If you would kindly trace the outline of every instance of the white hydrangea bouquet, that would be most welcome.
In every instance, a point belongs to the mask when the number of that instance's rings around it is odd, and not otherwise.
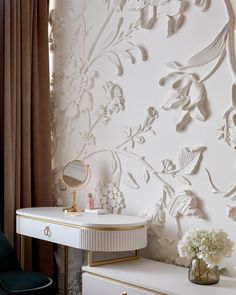
[[[184,234],[183,238],[179,241],[177,246],[180,257],[186,257],[190,259],[197,257],[202,260],[207,264],[208,268],[212,268],[218,265],[224,257],[229,257],[232,252],[234,244],[229,238],[227,234],[222,230],[210,230],[190,229]]]

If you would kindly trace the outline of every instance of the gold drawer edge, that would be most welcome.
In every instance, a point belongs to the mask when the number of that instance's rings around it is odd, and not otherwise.
[[[119,283],[124,284],[130,287],[134,287],[141,290],[145,291],[150,292],[153,294],[160,295],[169,295],[166,293],[162,293],[158,291],[155,291],[151,289],[135,285],[135,284],[124,282],[120,280],[116,279],[112,279],[106,276],[102,275],[98,274],[100,275],[94,273],[87,270],[82,272],[85,274],[87,273],[89,274],[99,278],[103,278],[109,280],[107,281],[115,282]]]
[[[52,224],[62,225],[67,227],[83,229],[83,230],[87,230],[106,231],[130,231],[135,230],[142,229],[146,227],[146,225],[134,226],[133,228],[132,226],[126,227],[100,227],[84,226],[76,225],[68,223],[58,222],[60,221],[54,221],[42,218],[33,217],[20,215],[17,214],[17,217],[26,219],[38,221],[42,222],[46,222]]]

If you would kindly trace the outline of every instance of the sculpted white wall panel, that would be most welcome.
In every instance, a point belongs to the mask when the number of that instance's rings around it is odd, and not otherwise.
[[[60,170],[67,161],[77,158],[84,159],[92,168],[92,179],[88,186],[78,193],[81,205],[85,205],[85,197],[88,192],[92,192],[96,198],[97,205],[115,213],[125,213],[146,216],[149,222],[149,245],[144,254],[151,258],[177,264],[187,264],[177,256],[176,245],[178,240],[188,228],[222,228],[229,233],[231,238],[235,239],[235,219],[236,183],[235,176],[236,162],[235,157],[236,135],[236,99],[235,24],[236,4],[234,0],[204,1],[159,0],[153,1],[118,0],[114,1],[76,0],[65,1],[56,0],[51,15],[52,81],[52,90],[53,118],[52,123],[54,150],[54,179],[55,203],[59,205],[66,204],[69,194],[60,182]],[[236,252],[231,259],[224,259],[229,273],[234,274]]]

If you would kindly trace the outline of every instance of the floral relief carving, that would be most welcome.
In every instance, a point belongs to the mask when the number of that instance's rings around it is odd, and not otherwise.
[[[179,154],[179,161],[178,165],[174,164],[172,160],[166,159],[162,161],[162,173],[167,175],[169,174],[173,177],[180,181],[182,183],[187,185],[191,185],[191,184],[190,180],[186,177],[186,175],[190,175],[195,173],[198,169],[202,158],[202,154],[206,148],[205,147],[201,147],[196,149],[188,148],[190,147],[186,147],[182,149],[181,150]]]
[[[159,80],[160,86],[168,86],[173,92],[167,97],[166,102],[163,106],[164,110],[176,110],[176,119],[175,121],[176,131],[182,131],[189,123],[193,118],[204,122],[207,118],[207,111],[205,102],[207,95],[203,82],[210,78],[221,64],[225,56],[227,56],[234,81],[232,87],[232,106],[229,110],[225,112],[224,116],[225,124],[219,129],[221,133],[219,139],[223,139],[229,146],[234,146],[236,129],[234,113],[235,111],[236,100],[235,89],[236,86],[235,81],[236,71],[235,48],[233,33],[234,35],[235,18],[230,0],[224,0],[225,6],[228,14],[229,20],[225,26],[213,41],[208,46],[192,57],[183,65],[176,61],[174,61],[167,63],[168,67],[176,71]],[[188,70],[192,68],[197,68],[210,63],[211,61],[216,61],[214,66],[205,77],[201,77],[196,73],[189,72]],[[210,1],[196,0],[195,5],[205,11],[210,5]]]
[[[56,49],[56,42],[58,38],[60,38],[61,31],[64,29],[65,29],[65,23],[64,19],[63,14],[61,11],[54,9],[53,8],[50,12],[49,18],[50,30],[49,38],[50,50],[52,51]]]
[[[179,26],[181,15],[181,9],[182,1],[178,0],[162,0],[158,1],[105,1],[108,10],[108,14],[89,50],[87,56],[85,53],[85,43],[90,30],[86,24],[85,13],[90,4],[90,0],[85,4],[77,19],[79,23],[78,28],[74,30],[69,49],[59,56],[65,68],[64,73],[61,74],[54,72],[55,83],[59,83],[63,78],[64,86],[66,98],[57,106],[61,111],[65,111],[68,119],[66,123],[67,130],[74,130],[74,119],[78,118],[81,112],[93,110],[93,95],[92,91],[99,73],[92,68],[99,59],[104,58],[117,68],[117,75],[122,75],[123,71],[123,67],[121,58],[129,59],[132,63],[136,63],[136,56],[139,51],[143,60],[147,60],[147,51],[142,47],[137,45],[130,41],[134,32],[138,30],[141,23],[141,27],[150,28],[150,21],[146,15],[151,8],[157,16],[153,18],[153,23],[159,16],[164,16],[168,18],[169,27],[168,29],[169,35],[175,31]],[[63,13],[53,8],[50,14],[51,31],[50,35],[51,49],[55,50],[57,41],[60,36],[61,32],[65,27],[65,22]],[[135,23],[131,23],[128,28],[124,28],[122,12],[126,6],[129,11],[139,11],[141,20],[137,20]],[[117,24],[111,32],[106,36],[106,28],[113,17],[117,14]],[[74,56],[78,49],[78,44],[82,34],[82,39],[83,55],[79,60]],[[79,84],[79,96],[74,98],[73,93],[78,86]],[[144,17],[149,24],[145,24]],[[185,115],[186,120],[189,115]],[[103,40],[102,46],[100,40]]]
[[[57,206],[62,206],[63,204],[63,200],[66,196],[67,192],[67,190],[63,183],[61,179],[61,171],[62,167],[58,167],[58,168],[53,169],[53,188],[52,188],[54,199],[54,205]]]
[[[226,45],[226,39],[229,29],[228,23],[211,44],[203,50],[189,59],[185,65],[182,65],[178,62],[174,61],[167,64],[168,67],[178,70],[178,72],[173,72],[163,78],[159,82],[160,86],[167,86],[174,92],[169,95],[166,102],[163,106],[163,110],[171,110],[169,109],[177,110],[176,131],[182,131],[189,123],[193,118],[204,122],[207,118],[207,110],[205,104],[207,96],[205,87],[202,81],[206,81],[216,69],[222,61],[225,55]],[[201,79],[196,73],[190,73],[185,70],[192,68],[199,67],[212,61],[219,58],[215,66],[207,75],[207,76]]]
[[[227,146],[233,147],[235,150],[236,146],[236,86],[234,85],[233,84],[232,99],[233,97],[232,103],[232,107],[231,107],[225,112],[223,117],[224,121],[224,124],[218,129],[220,133],[219,139],[221,139],[229,145]]]
[[[191,187],[194,178],[192,176],[197,173],[201,165],[202,157],[206,147],[200,146],[196,148],[183,146],[178,155],[178,160],[169,159],[169,155],[161,157],[160,168],[155,167],[154,161],[145,155],[145,146],[149,144],[153,137],[158,139],[159,132],[156,128],[160,113],[152,103],[144,106],[143,119],[136,120],[132,115],[130,125],[125,122],[123,138],[120,142],[116,142],[116,137],[112,139],[110,144],[101,145],[98,129],[104,128],[104,132],[126,112],[133,114],[129,108],[129,98],[120,78],[124,72],[127,59],[132,65],[141,60],[146,61],[148,56],[147,49],[137,44],[134,37],[136,32],[142,29],[152,30],[159,20],[166,20],[168,37],[179,30],[183,22],[185,6],[183,0],[161,0],[145,1],[105,0],[103,8],[107,12],[101,23],[91,27],[87,21],[86,10],[92,8],[91,1],[85,1],[80,14],[73,10],[73,3],[69,1],[70,13],[58,10],[51,11],[51,49],[61,67],[55,69],[52,75],[51,88],[51,101],[53,106],[52,129],[53,155],[59,146],[65,152],[68,148],[68,141],[77,136],[80,142],[75,153],[76,157],[90,163],[102,155],[108,159],[108,173],[104,179],[95,179],[94,195],[97,207],[106,208],[109,212],[120,214],[127,205],[127,190],[132,189],[135,195],[146,185],[154,182],[161,193],[157,194],[155,202],[139,213],[148,220],[149,232],[149,250],[152,258],[183,265],[187,262],[178,257],[175,250],[178,241],[182,236],[182,224],[189,216],[195,218],[205,218],[205,213],[201,208],[199,198]],[[226,56],[233,74],[235,70],[233,55],[234,45],[230,44],[234,23],[230,1],[224,0],[229,13],[229,21],[221,31],[207,47],[191,57],[184,65],[174,60],[166,65],[173,71],[159,80],[159,85],[169,88],[170,92],[162,106],[165,111],[172,110],[175,114],[175,130],[181,133],[193,120],[206,121],[209,115],[207,104],[208,96],[205,81],[211,77]],[[220,138],[232,147],[236,147],[236,102],[233,85],[232,96],[232,104],[224,116],[224,125],[219,128]],[[67,192],[60,180],[60,170],[65,161],[63,153],[54,170],[54,196],[56,206],[62,206]],[[236,201],[234,185],[223,193],[216,187],[211,179],[210,184],[215,192],[219,193],[228,200]],[[59,48],[61,35],[66,34],[67,24],[73,21],[70,43],[64,48]],[[70,285],[71,294],[77,294],[80,284],[80,274],[71,267],[75,279]],[[110,77],[103,80],[103,73],[99,69],[101,64],[115,69],[117,77]],[[139,164],[143,174],[143,179],[126,164],[126,158]],[[211,0],[193,0],[195,6],[202,11],[207,11]],[[174,223],[176,236],[160,233],[170,220]],[[204,77],[200,77],[198,69],[204,65],[211,66],[213,66]],[[228,218],[235,219],[235,208],[232,204],[227,209]],[[125,23],[126,14],[132,14],[132,23]],[[78,130],[79,120],[83,121],[83,128]],[[118,134],[123,126],[121,121],[120,128],[116,129]],[[93,38],[89,38],[92,31],[96,33]],[[157,248],[161,249],[157,255]]]
[[[227,214],[229,218],[231,218],[235,223],[236,221],[236,206],[232,207],[233,206],[228,206],[227,209]]]
[[[109,123],[111,119],[113,114],[116,114],[120,112],[125,110],[125,99],[124,97],[122,88],[118,85],[113,83],[112,81],[107,81],[103,87],[103,88],[106,94],[107,99],[107,103],[104,105],[100,105],[100,110],[96,112],[96,113],[98,120],[102,120],[103,124],[105,124],[105,125]]]
[[[111,155],[112,169],[110,176],[104,183],[98,181],[95,191],[96,205],[99,207],[104,208],[113,213],[121,213],[121,211],[125,206],[125,200],[123,192],[120,189],[122,177],[125,184],[129,187],[135,189],[139,189],[140,187],[133,174],[128,171],[125,174],[123,164],[122,166],[121,155],[141,162],[149,168],[149,164],[145,161],[143,157],[127,150],[130,148],[134,149],[136,144],[145,144],[145,139],[144,134],[149,133],[153,135],[157,133],[153,129],[153,125],[158,117],[158,113],[154,107],[149,107],[144,121],[136,127],[126,127],[125,134],[125,138],[123,142],[111,148],[97,149],[88,154],[86,150],[86,147],[88,143],[86,138],[81,149],[78,153],[78,157],[87,161],[91,158],[102,153],[106,153]],[[113,115],[125,109],[125,99],[123,96],[123,90],[116,84],[109,81],[104,88],[106,92],[109,88],[109,99],[107,104],[100,106],[100,110],[96,112],[97,120],[92,124],[90,129],[87,134],[91,135],[91,134],[99,124],[107,125],[111,120]],[[145,172],[146,176],[146,182],[148,182],[150,178],[150,173],[148,168]]]
[[[159,83],[162,86],[168,86],[173,92],[167,97],[166,102],[163,106],[163,110],[169,110],[171,109],[176,110],[176,115],[177,117],[175,125],[176,125],[176,131],[182,131],[191,120],[192,119],[196,119],[202,121],[206,120],[207,116],[205,109],[206,91],[203,83],[199,81],[196,75],[187,73],[179,72],[174,72],[161,79]]]
[[[182,4],[183,1],[179,0],[154,0],[150,1],[132,1],[130,8],[131,11],[135,11],[139,12],[140,18],[140,24],[142,28],[146,29],[150,29],[154,26],[155,22],[161,18],[165,18],[167,25],[167,36],[170,36],[178,30],[182,24],[183,17],[182,14],[183,13]]]
[[[146,60],[147,56],[146,49],[131,42],[132,35],[139,29],[139,21],[132,23],[127,27],[123,24],[122,10],[125,5],[126,1],[104,1],[108,8],[108,14],[100,28],[94,41],[89,48],[87,40],[91,30],[86,23],[85,13],[91,3],[88,0],[77,19],[78,25],[74,30],[70,45],[58,58],[63,66],[63,72],[54,71],[53,76],[53,84],[52,88],[54,92],[61,82],[63,83],[63,99],[57,101],[57,109],[65,113],[65,126],[53,137],[57,137],[66,132],[73,132],[77,120],[82,113],[87,113],[89,118],[93,110],[94,102],[94,96],[93,92],[96,81],[99,76],[99,72],[95,69],[97,61],[101,59],[107,61],[117,69],[117,75],[122,75],[123,71],[122,59],[129,59],[132,64],[136,63],[137,56],[140,55],[142,60]],[[52,49],[55,49],[61,31],[65,26],[63,14],[56,10],[52,10],[50,20],[51,28],[50,39]],[[112,19],[117,19],[116,25],[111,32],[106,29]],[[113,91],[117,91],[116,87],[113,89],[109,81],[104,87],[106,92]],[[116,110],[107,110],[107,115],[102,118],[109,121],[110,112],[116,112]],[[82,50],[79,50],[78,44],[82,41]],[[77,52],[83,53],[79,58]],[[113,102],[119,98],[112,97]],[[117,93],[111,94],[117,97]],[[115,108],[120,104],[117,102]],[[79,93],[77,95],[77,89],[79,89]],[[53,96],[57,96],[56,92]]]
[[[236,221],[236,206],[234,206],[234,205],[236,201],[236,184],[231,184],[228,189],[224,190],[220,190],[215,184],[212,179],[212,177],[208,169],[205,169],[208,177],[209,183],[212,189],[213,194],[217,194],[224,198],[229,202],[232,204],[228,205],[227,206],[226,208],[227,216],[230,218],[234,221]]]
[[[99,111],[95,111],[96,119],[94,122],[90,122],[90,127],[84,137],[84,143],[78,153],[78,157],[86,161],[93,157],[102,153],[111,154],[112,166],[111,176],[103,183],[100,181],[98,182],[95,190],[96,204],[99,207],[104,208],[113,213],[120,213],[125,206],[125,197],[123,193],[120,189],[121,180],[132,189],[139,189],[140,185],[133,174],[125,169],[121,157],[127,157],[139,162],[144,168],[145,181],[148,183],[151,177],[155,177],[163,186],[163,195],[159,205],[159,209],[166,209],[170,216],[176,218],[177,224],[178,237],[182,235],[181,226],[179,220],[179,216],[192,215],[198,217],[203,216],[197,208],[197,199],[192,192],[188,190],[177,193],[170,183],[163,179],[162,176],[171,176],[188,186],[191,184],[186,175],[194,174],[200,163],[205,146],[196,149],[188,148],[183,148],[180,152],[178,165],[176,165],[170,160],[166,159],[162,161],[162,170],[158,171],[144,158],[146,157],[135,153],[131,150],[135,149],[136,144],[144,144],[146,141],[146,134],[157,135],[154,126],[159,116],[157,110],[152,106],[148,107],[146,115],[143,122],[134,127],[126,127],[125,134],[125,139],[119,144],[112,148],[96,149],[92,152],[88,154],[86,149],[93,135],[93,144],[97,143],[94,135],[95,131],[99,124],[106,124],[110,123],[113,115],[125,110],[125,100],[122,88],[110,81],[105,83],[104,90],[107,95],[108,102],[100,106]],[[167,206],[167,198],[169,202]]]
[[[159,225],[163,225],[165,221],[166,212],[172,217],[176,218],[177,232],[178,238],[181,238],[182,232],[180,221],[180,216],[194,216],[198,218],[204,218],[204,214],[198,207],[198,199],[191,190],[186,190],[178,192],[168,183],[163,183],[163,193],[158,203],[153,204],[152,206],[148,207],[142,212],[141,211],[140,216],[145,217],[148,221],[150,227],[153,223]],[[179,165],[177,169],[176,166],[170,159],[166,159],[161,162],[163,167],[161,172],[155,171],[156,175],[160,175],[157,173],[161,173],[164,175],[170,175],[186,185],[190,187],[191,183],[184,175],[189,175],[195,173],[200,164],[202,154],[206,147],[202,147],[197,149],[184,148],[180,151],[179,158]]]
[[[106,27],[115,13],[121,13],[126,3],[117,1],[113,5],[107,0],[108,15],[97,36],[86,55],[79,60],[73,60],[75,55],[77,42],[80,30],[75,30],[69,51],[65,51],[60,57],[65,69],[62,75],[55,73],[54,83],[60,83],[61,78],[66,83],[64,88],[69,90],[65,93],[64,101],[59,101],[57,107],[65,114],[67,128],[72,132],[81,113],[87,116],[89,124],[87,130],[80,133],[83,143],[76,156],[85,160],[101,153],[107,153],[111,155],[113,169],[109,178],[105,182],[98,181],[95,191],[97,206],[104,208],[113,213],[120,213],[125,206],[125,197],[120,188],[121,180],[130,188],[139,189],[140,185],[135,175],[125,169],[120,157],[127,157],[139,162],[144,168],[144,177],[147,184],[153,176],[163,187],[163,194],[157,206],[158,210],[154,215],[159,216],[163,223],[165,213],[176,219],[178,239],[182,234],[180,216],[192,215],[198,217],[204,216],[197,207],[197,198],[191,191],[187,190],[177,193],[170,183],[163,179],[162,176],[170,176],[175,178],[186,186],[192,185],[186,175],[194,173],[195,168],[199,165],[200,159],[204,148],[196,149],[185,148],[180,152],[178,168],[171,160],[165,159],[162,163],[162,170],[158,171],[141,155],[130,152],[139,144],[145,144],[148,134],[157,135],[153,127],[159,116],[157,110],[152,105],[148,108],[144,121],[136,126],[126,127],[124,141],[112,148],[96,149],[96,129],[99,124],[108,125],[115,114],[125,110],[125,98],[121,86],[111,81],[106,81],[103,88],[106,95],[106,100],[98,110],[94,109],[94,98],[93,91],[96,81],[99,77],[99,73],[94,67],[97,60],[103,57],[117,68],[117,74],[121,75],[123,71],[121,57],[130,59],[131,63],[135,63],[136,59],[134,53],[139,51],[143,60],[147,55],[144,49],[133,44],[130,40],[134,31],[139,29],[140,22],[131,23],[128,30],[123,29],[123,18],[119,17],[115,28],[105,39],[104,43],[100,45],[99,41],[103,36]],[[154,9],[167,14],[172,8],[172,14],[168,18],[174,17],[181,18],[178,14],[182,1],[159,1]],[[198,108],[201,103],[201,99],[194,97],[188,112],[194,113],[193,108]],[[193,89],[196,83],[194,76],[184,77]],[[79,97],[74,96],[77,85],[79,85]],[[88,154],[86,149],[94,146],[94,151]],[[87,27],[83,18],[84,33]],[[86,41],[87,32],[83,40]],[[140,15],[146,14],[143,10]]]
[[[195,6],[197,7],[202,11],[206,11],[209,7],[211,3],[211,0],[195,0]]]
[[[121,144],[116,147],[119,148],[123,146],[126,146],[126,150],[128,145],[133,149],[133,147],[134,149],[136,144],[144,144],[146,140],[145,138],[145,134],[150,133],[154,135],[156,135],[156,133],[154,129],[153,130],[153,125],[156,119],[158,119],[159,115],[156,109],[152,106],[150,106],[147,110],[146,118],[144,119],[143,123],[139,124],[138,126],[134,126],[130,127],[126,126],[125,132],[126,140]]]

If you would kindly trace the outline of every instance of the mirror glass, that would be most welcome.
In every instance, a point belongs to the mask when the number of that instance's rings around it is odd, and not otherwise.
[[[88,170],[88,166],[83,162],[79,160],[74,160],[70,162],[64,167],[64,168],[62,172],[62,179],[65,184],[71,188],[77,188],[82,186],[86,181],[89,175]]]

